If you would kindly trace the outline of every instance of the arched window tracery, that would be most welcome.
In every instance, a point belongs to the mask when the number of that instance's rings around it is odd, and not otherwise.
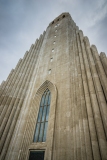
[[[33,142],[45,142],[46,140],[46,136],[48,124],[49,112],[50,108],[51,92],[50,93],[49,89],[46,89],[42,96],[40,104],[38,116],[36,125],[36,129],[35,130]]]

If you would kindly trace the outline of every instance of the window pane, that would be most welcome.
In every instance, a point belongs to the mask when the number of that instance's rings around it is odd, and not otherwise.
[[[44,130],[43,141],[44,143],[46,140],[46,136],[47,130],[48,122],[45,122],[45,126]]]
[[[34,142],[37,142],[39,129],[40,123],[37,123],[36,130],[36,132],[34,136]]]
[[[43,106],[45,97],[45,95],[42,96],[40,107],[41,106]]]
[[[42,121],[41,120],[42,113],[43,107],[40,107],[39,112],[38,118],[38,122]]]
[[[47,105],[48,97],[48,93],[45,98],[45,105]]]
[[[48,121],[49,113],[50,106],[47,106],[47,110],[46,117],[46,121]]]
[[[30,151],[30,153],[29,160],[44,160],[44,151]]]
[[[48,103],[48,105],[50,105],[50,101],[51,97],[49,92]]]
[[[46,113],[46,107],[48,106],[44,106],[42,117],[42,123],[45,119]]]
[[[50,89],[46,89],[41,99],[39,112],[38,115],[37,123],[34,136],[34,142],[39,142],[46,141],[46,135],[48,123],[49,112],[50,106],[51,94],[49,90]]]
[[[43,128],[44,124],[43,126],[44,123],[41,123],[39,135],[39,137],[38,141],[41,142],[42,141],[43,133]]]

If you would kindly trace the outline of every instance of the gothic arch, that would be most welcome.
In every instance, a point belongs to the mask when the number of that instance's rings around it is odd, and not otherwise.
[[[50,81],[46,80],[38,89],[33,95],[34,95],[31,100],[31,103],[29,107],[30,107],[29,110],[29,114],[28,118],[29,120],[29,124],[27,128],[26,129],[26,133],[24,134],[29,135],[27,134],[31,135],[27,137],[31,137],[29,138],[29,142],[28,146],[29,146],[27,149],[27,153],[30,150],[34,149],[36,150],[41,149],[41,148],[45,150],[45,157],[48,157],[46,156],[47,154],[50,160],[52,156],[52,149],[51,149],[53,146],[54,131],[55,127],[54,124],[55,126],[55,115],[56,107],[57,93],[56,86],[52,83]],[[33,142],[33,139],[35,128],[38,115],[39,109],[41,98],[44,92],[47,88],[50,90],[51,94],[51,98],[50,109],[48,123],[47,133],[47,137],[46,142],[42,143],[42,142],[39,143],[38,141],[37,143]],[[27,159],[28,157],[28,153],[26,158]],[[23,145],[27,146],[27,144],[25,144]],[[26,136],[25,139],[27,138]]]

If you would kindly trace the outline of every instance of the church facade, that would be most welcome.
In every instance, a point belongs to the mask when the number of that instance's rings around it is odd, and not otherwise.
[[[102,51],[99,55],[95,45],[90,46],[90,43],[87,37],[83,35],[83,33],[72,19],[69,13],[63,13],[53,20],[49,25],[44,33],[42,34],[25,54],[22,60],[20,59],[15,69],[12,70],[6,81],[3,81],[0,87],[0,126],[1,124],[0,135],[1,139],[0,146],[0,160],[107,160],[107,59],[106,55]]]

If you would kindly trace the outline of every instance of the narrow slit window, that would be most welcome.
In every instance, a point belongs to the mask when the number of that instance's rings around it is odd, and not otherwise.
[[[54,49],[52,49],[52,52],[54,52]]]
[[[38,116],[36,125],[36,129],[35,130],[33,142],[45,142],[46,140],[46,136],[48,124],[48,119],[49,115],[50,105],[51,94],[49,90],[50,89],[46,89],[46,90],[42,96],[40,104]]]
[[[51,58],[50,61],[51,63],[53,60],[53,58]]]
[[[51,69],[50,70],[49,68],[48,73],[51,74]]]
[[[62,18],[65,18],[65,16],[64,14]]]

